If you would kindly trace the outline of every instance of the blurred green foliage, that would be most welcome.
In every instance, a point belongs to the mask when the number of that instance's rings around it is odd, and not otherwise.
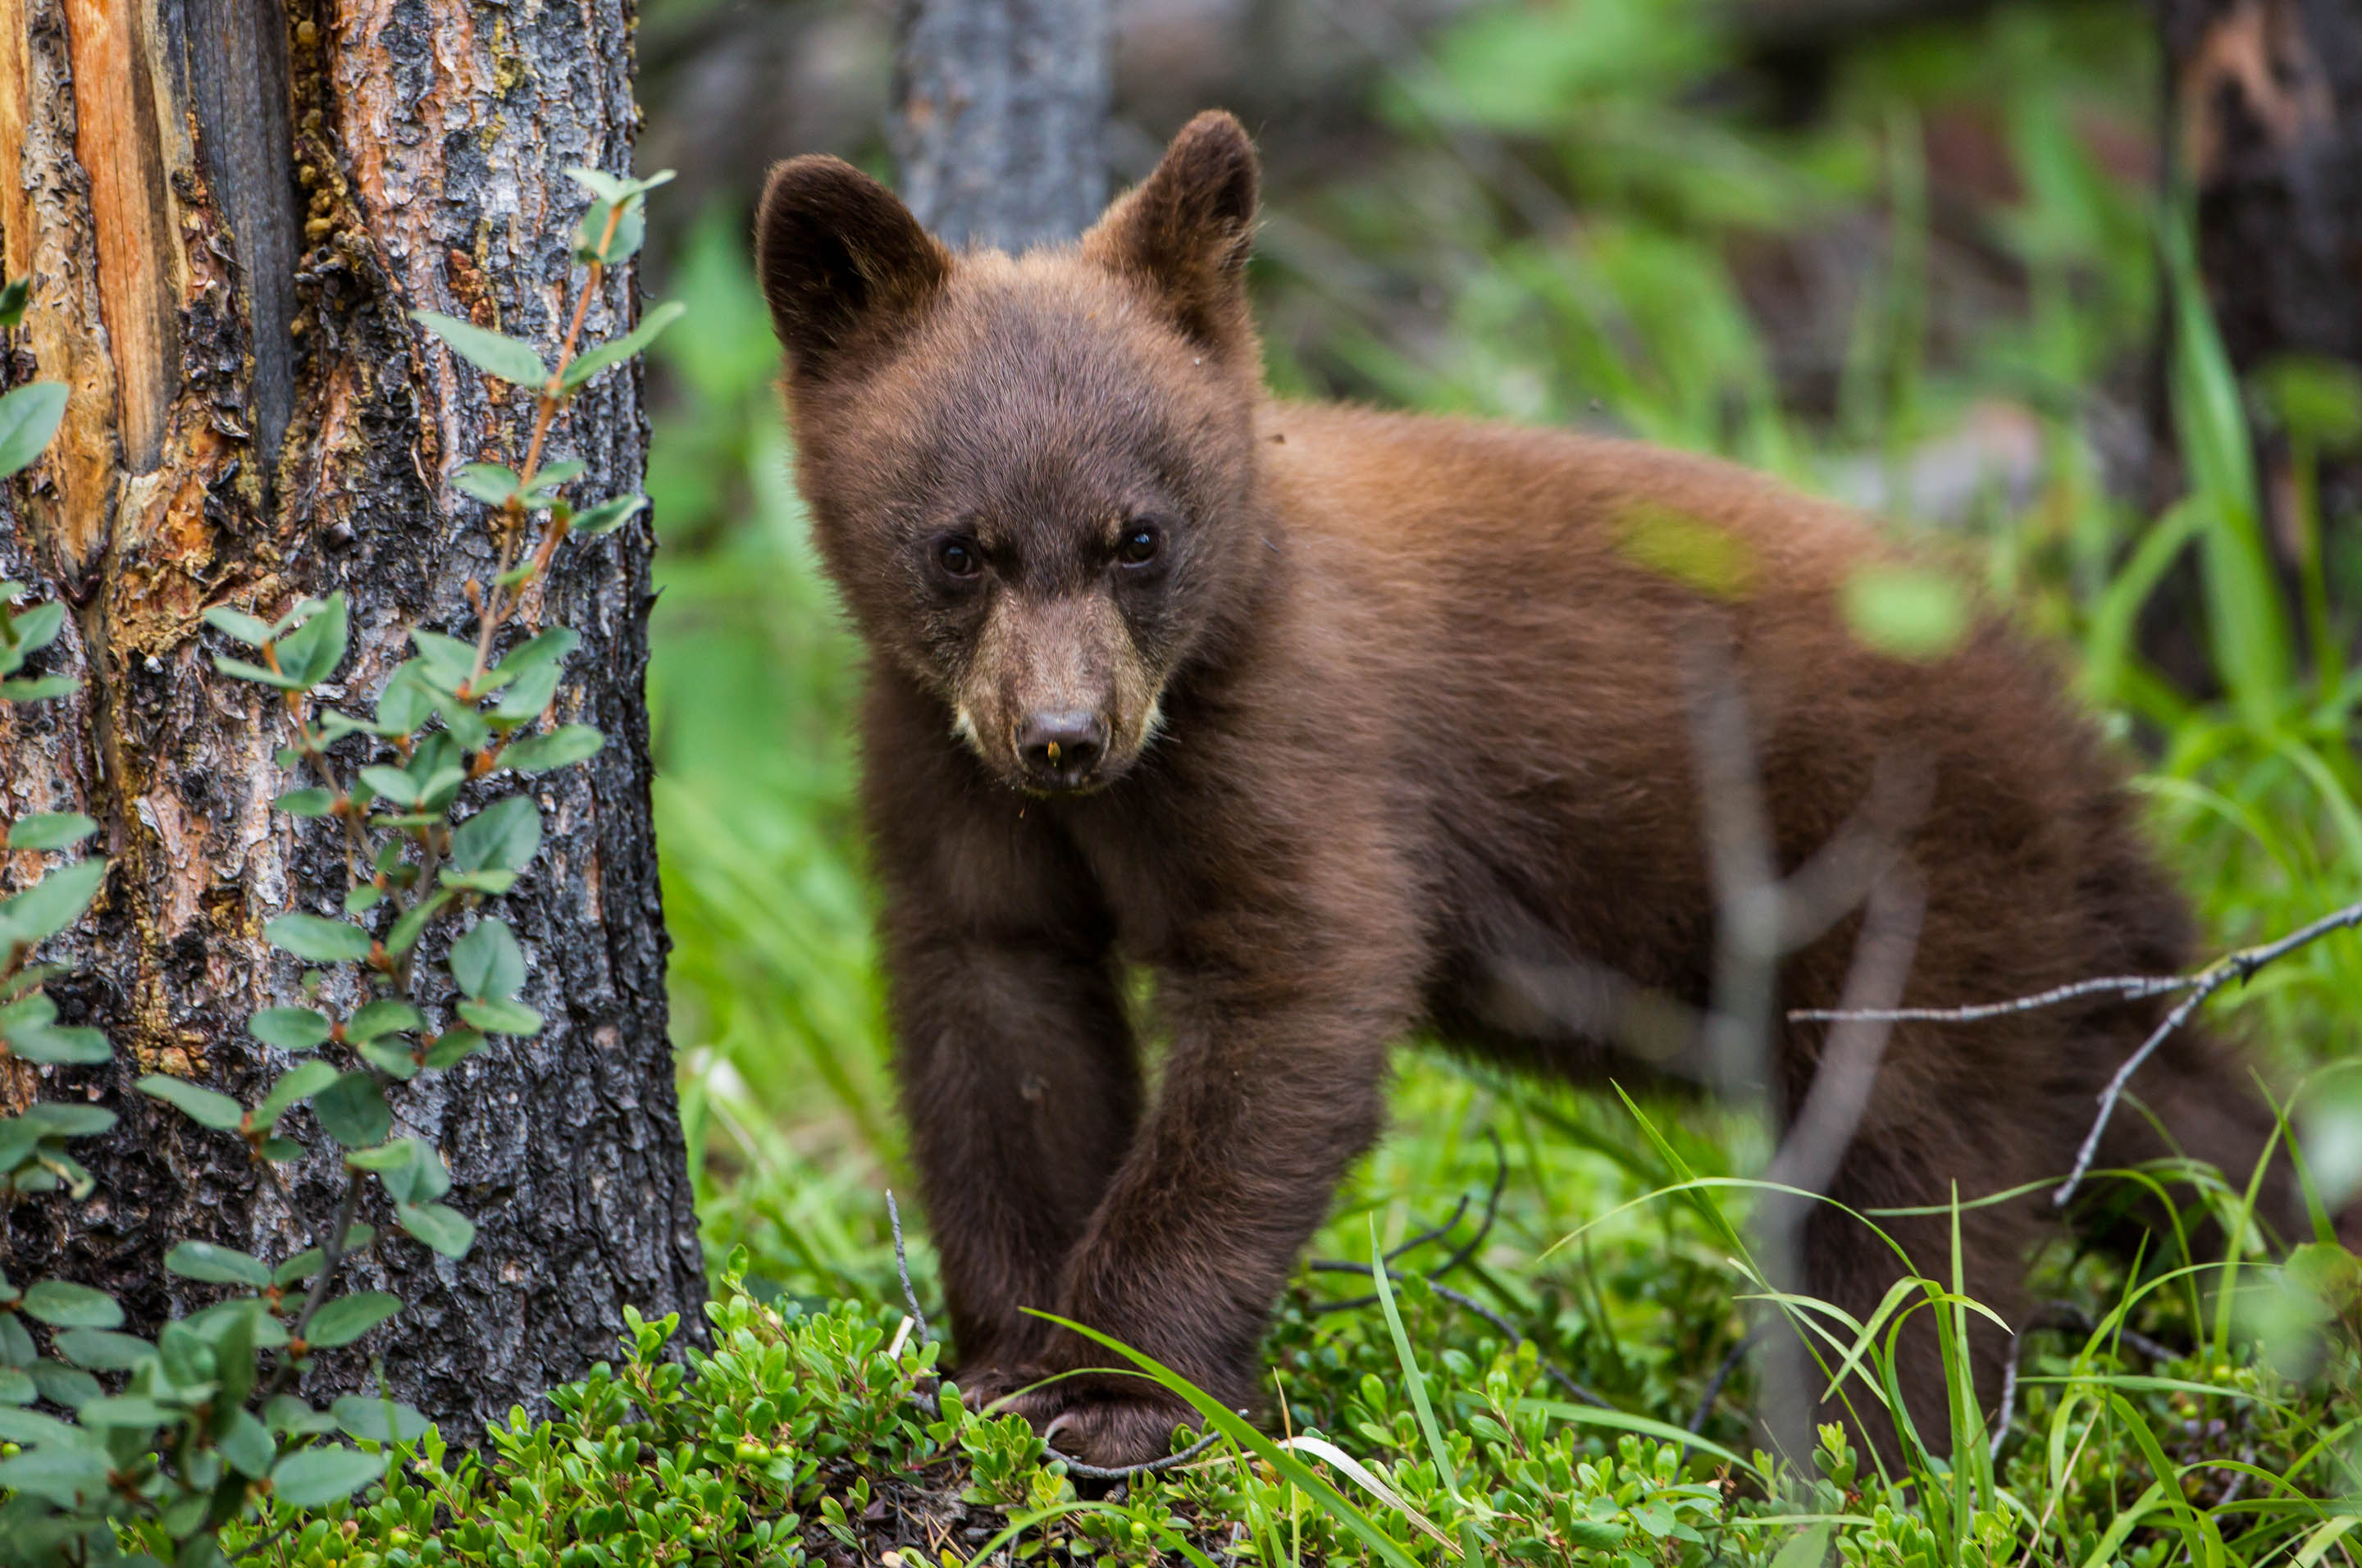
[[[2353,591],[2340,582],[2311,466],[2353,439],[2351,367],[2298,365],[2240,386],[2224,361],[2188,263],[2185,213],[2148,167],[2158,89],[2147,12],[2131,4],[2003,5],[1977,20],[1886,35],[1840,55],[1810,116],[1787,116],[1706,0],[1557,0],[1477,8],[1426,43],[1384,39],[1373,151],[1349,172],[1274,198],[1253,272],[1275,388],[1619,430],[1771,468],[1805,486],[1870,502],[2068,649],[2088,701],[2138,754],[2154,829],[2222,945],[2261,940],[2362,896],[2362,773],[2353,751]],[[676,1029],[711,1244],[749,1248],[751,1284],[806,1302],[897,1299],[881,1193],[903,1176],[852,804],[855,649],[820,576],[789,478],[767,330],[736,221],[715,216],[683,246],[670,287],[697,309],[657,353],[666,376],[650,485],[664,545],[653,679]],[[2338,1544],[2310,1496],[2350,1491],[2351,1413],[2323,1373],[2351,1376],[2351,1338],[2294,1382],[2250,1359],[2257,1340],[2319,1346],[2336,1303],[2252,1260],[2234,1297],[2204,1259],[2124,1271],[2059,1251],[2043,1278],[2102,1325],[2092,1335],[2032,1340],[2011,1446],[1959,1508],[1938,1498],[1959,1476],[1923,1467],[1883,1500],[1840,1487],[1823,1512],[1848,1521],[1792,1561],[1970,1562],[2003,1538],[2047,1562],[2318,1560]],[[1483,1132],[1504,1138],[1510,1181],[1499,1220],[1456,1284],[1555,1367],[1624,1409],[1683,1426],[1742,1329],[1741,1278],[1695,1208],[1658,1196],[1682,1177],[1621,1109],[1411,1052],[1395,1093],[1396,1132],[1356,1176],[1317,1249],[1350,1258],[1415,1233],[1490,1174]],[[1409,1411],[1355,1412],[1370,1377],[1400,1386],[1396,1347],[1374,1312],[1319,1316],[1310,1276],[1291,1296],[1273,1341],[1286,1409],[1400,1478],[1421,1462]],[[2362,1033],[2362,941],[2348,933],[2267,969],[2213,1012],[2288,1077],[2353,1056]],[[1498,1329],[1408,1279],[1410,1347],[1435,1365],[1445,1426],[1474,1419]],[[1757,1168],[1760,1130],[1695,1108],[1659,1119],[1683,1165],[1707,1177]],[[2287,432],[2303,591],[2290,602],[2263,519],[2266,472],[2246,414]],[[1917,575],[1866,586],[1857,613],[1882,636],[1939,647],[1945,585]],[[2163,373],[2187,496],[2157,513],[2132,499],[2169,459],[2140,444],[2147,388]],[[2021,439],[2023,460],[1972,450],[1950,503],[1927,505],[1930,470],[1995,418]],[[2296,1110],[2324,1151],[2361,1147],[2362,1096],[2323,1093]],[[1240,1541],[1256,1557],[1315,1556],[1300,1495]],[[2159,628],[2199,647],[2206,681],[2176,680],[2151,655]],[[1706,1415],[1707,1437],[1741,1448],[1744,1375]],[[2154,1366],[2115,1344],[2129,1325],[2187,1358]],[[1692,571],[1730,565],[1650,535]],[[2350,1191],[2362,1160],[2330,1158],[2323,1179]],[[933,1297],[929,1253],[913,1242],[921,1295]]]

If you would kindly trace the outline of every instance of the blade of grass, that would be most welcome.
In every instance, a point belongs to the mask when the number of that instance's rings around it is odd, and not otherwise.
[[[1617,1410],[1541,1398],[1518,1399],[1516,1408],[1574,1424],[1630,1431],[1697,1451],[1735,1466],[1768,1487],[1770,1480],[1756,1465],[1735,1452],[1666,1421]]]
[[[1984,1418],[1978,1402],[1969,1346],[1964,1254],[1960,1231],[1958,1184],[1954,1182],[1949,1217],[1951,1298],[1936,1315],[1939,1353],[1944,1367],[1951,1432],[1956,1561],[1966,1562],[1972,1545],[1971,1528],[1981,1499],[1992,1492],[1991,1461]]]
[[[2085,657],[2081,682],[2091,701],[2106,707],[2123,703],[2125,671],[2136,656],[2135,638],[2138,614],[2191,542],[2202,532],[2203,513],[2185,500],[2173,505],[2147,533],[2099,597],[2082,640]]]
[[[1444,1488],[1461,1512],[1461,1551],[1471,1562],[1483,1560],[1483,1544],[1428,1396],[1427,1382],[1407,1334],[1395,1297],[1385,1264],[1384,1245],[1378,1234],[1374,1216],[1368,1220],[1374,1286],[1422,1433]]]
[[[2285,1130],[2285,1122],[2278,1118],[2256,1163],[2240,1202],[2235,1207],[2224,1245],[2223,1270],[2216,1297],[2217,1309],[2213,1337],[2215,1356],[2220,1360],[2230,1355],[2234,1300],[2246,1240],[2255,1222],[2255,1210],[2268,1168]]]
[[[2313,1568],[2326,1552],[2362,1521],[2362,1516],[2339,1515],[2325,1521],[2312,1531],[2291,1562],[2291,1568]]]
[[[1749,1256],[1744,1239],[1715,1203],[1702,1193],[1706,1182],[1698,1176],[1668,1139],[1654,1125],[1619,1083],[1611,1085],[1646,1139],[1667,1167],[1677,1176],[1681,1190],[1692,1193],[1689,1203],[1718,1241],[1737,1257],[1744,1259]]]
[[[2165,216],[2163,237],[2174,324],[2171,401],[2179,439],[2194,484],[2193,501],[2205,513],[2203,584],[2214,665],[2247,729],[2259,737],[2273,733],[2290,692],[2295,660],[2287,618],[2260,523],[2256,470],[2241,394],[2200,280],[2194,252],[2192,203],[2185,197]]]
[[[2169,1462],[2156,1436],[2136,1407],[2119,1394],[2111,1392],[2108,1398],[2156,1476],[2164,1503],[2171,1512],[2193,1568],[2222,1568],[2225,1549],[2219,1530],[2210,1516],[2196,1509],[2184,1496],[2180,1484],[2181,1472]]]
[[[2085,1559],[2082,1568],[2101,1568],[2115,1560],[2118,1551],[2147,1515],[2164,1503],[2166,1487],[2162,1481],[2153,1481],[2130,1507],[2117,1514]]]
[[[1304,1436],[1284,1438],[1277,1445],[1282,1451],[1305,1452],[1335,1468],[1384,1504],[1402,1514],[1414,1527],[1456,1556],[1462,1555],[1462,1548],[1371,1469],[1323,1439]]]
[[[1373,1264],[1373,1283],[1416,1416],[1442,1485],[1457,1500],[1460,1495],[1459,1480],[1429,1399],[1425,1377],[1418,1363],[1397,1308],[1385,1260],[1385,1251],[1373,1217],[1369,1228]]]

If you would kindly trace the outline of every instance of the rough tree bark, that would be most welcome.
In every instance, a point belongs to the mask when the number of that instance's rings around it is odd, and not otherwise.
[[[2347,0],[2160,0],[2179,158],[2198,188],[2202,262],[2228,348],[2242,370],[2280,353],[2301,350],[2362,362],[2362,10]]]
[[[345,871],[322,827],[271,812],[283,716],[260,688],[214,677],[201,611],[226,602],[272,617],[305,593],[348,592],[356,648],[342,682],[363,703],[401,657],[403,627],[465,621],[463,584],[494,559],[483,510],[445,482],[467,460],[516,458],[525,394],[498,398],[405,315],[431,307],[552,344],[571,272],[568,233],[581,204],[564,166],[629,167],[632,0],[547,7],[470,0],[0,0],[0,256],[35,286],[27,326],[6,344],[6,379],[60,378],[72,388],[65,426],[46,458],[0,496],[0,575],[28,578],[72,604],[69,634],[51,659],[84,682],[77,697],[25,710],[0,740],[0,815],[72,807],[95,816],[115,869],[58,999],[67,1018],[105,1027],[117,1048],[113,1067],[0,1077],[0,1102],[88,1095],[123,1114],[116,1133],[84,1146],[102,1184],[88,1204],[20,1204],[0,1242],[10,1273],[83,1280],[117,1292],[142,1328],[210,1297],[159,1266],[171,1240],[198,1236],[282,1259],[325,1231],[333,1167],[315,1158],[282,1191],[248,1165],[242,1147],[127,1089],[137,1073],[171,1072],[250,1099],[286,1062],[243,1034],[251,1010],[294,999],[298,967],[260,941],[262,922],[289,907],[332,913]],[[559,716],[596,723],[610,744],[590,766],[538,777],[546,847],[504,909],[534,964],[526,998],[550,1022],[535,1041],[502,1041],[446,1077],[396,1092],[397,1127],[440,1145],[480,1239],[453,1265],[393,1231],[351,1280],[400,1293],[412,1309],[362,1347],[381,1356],[393,1387],[460,1436],[613,1352],[624,1306],[695,1315],[703,1286],[666,1032],[664,963],[642,699],[650,536],[644,523],[562,550],[544,613],[582,633]],[[561,423],[554,453],[587,460],[586,495],[637,488],[646,444],[635,375],[603,377]],[[588,325],[608,336],[635,309],[630,274],[610,279]]]
[[[2347,0],[2154,0],[2164,59],[2163,149],[2168,165],[2195,192],[2199,269],[2234,368],[2244,376],[2287,354],[2328,355],[2362,366],[2362,13]],[[2222,690],[2203,635],[2202,588],[2195,562],[2185,558],[2144,609],[2138,636],[2145,655],[2182,689],[2202,696]],[[2187,484],[2174,433],[2169,370],[2172,354],[2170,302],[2162,302],[2147,403],[2152,446],[2145,502],[2161,509]],[[2300,532],[2294,525],[2292,473],[2285,443],[2257,431],[2274,549],[2292,621],[2300,621]],[[2362,513],[2362,464],[2331,458],[2318,476],[2330,563],[2353,551],[2334,537],[2339,522]],[[2339,597],[2339,571],[2330,571],[2331,597]]]
[[[896,112],[889,130],[902,171],[901,193],[920,219],[953,245],[975,243],[1011,249],[1072,238],[1097,216],[1106,199],[1106,129],[1111,98],[1112,45],[1108,0],[906,0],[896,67]]]
[[[2200,267],[2233,363],[2243,374],[2290,353],[2328,356],[2362,369],[2362,8],[2349,0],[2158,0],[2168,64],[2172,153],[2197,190]],[[2323,477],[2324,516],[2331,521],[2362,513],[2362,463],[2332,463]]]

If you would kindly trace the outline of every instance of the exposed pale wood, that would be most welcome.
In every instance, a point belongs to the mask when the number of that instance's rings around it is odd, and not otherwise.
[[[31,231],[27,220],[28,196],[17,175],[25,153],[27,97],[30,90],[28,27],[25,0],[0,0],[0,269],[12,278],[28,272],[32,258]]]
[[[175,302],[169,274],[172,240],[157,116],[140,8],[116,0],[63,0],[74,78],[77,152],[89,182],[89,207],[96,236],[100,305],[116,375],[120,435],[129,472],[142,475],[154,469],[161,454],[165,419],[174,392]]]
[[[85,174],[75,151],[72,80],[61,0],[0,0],[0,228],[5,228],[8,272],[32,281],[35,306],[16,341],[29,348],[44,377],[69,384],[70,401],[65,425],[34,471],[43,487],[48,537],[58,570],[78,581],[103,545],[119,466],[116,381],[103,315]]]

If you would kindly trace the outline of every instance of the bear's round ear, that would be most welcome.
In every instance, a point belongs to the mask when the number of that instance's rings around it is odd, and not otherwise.
[[[1240,121],[1224,111],[1201,112],[1178,133],[1148,179],[1115,202],[1083,240],[1085,254],[1150,286],[1189,338],[1225,353],[1253,341],[1243,284],[1257,206],[1259,167],[1254,148]]]
[[[851,356],[887,342],[932,302],[950,272],[951,256],[891,192],[842,160],[815,154],[778,163],[770,172],[756,220],[756,266],[777,333],[798,379],[823,379],[845,370]]]

